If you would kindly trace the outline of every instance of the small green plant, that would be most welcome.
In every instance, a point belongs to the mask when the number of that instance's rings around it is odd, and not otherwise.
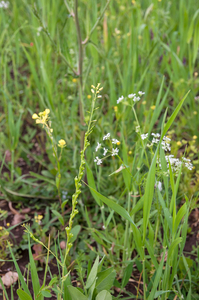
[[[107,300],[112,299],[111,294],[107,291],[112,287],[116,274],[113,268],[102,271],[102,261],[99,263],[99,255],[96,259],[92,269],[88,271],[86,284],[84,286],[84,291],[71,286],[69,273],[67,270],[66,265],[67,257],[71,248],[73,245],[73,239],[74,235],[72,232],[73,221],[78,211],[76,207],[78,203],[77,199],[81,191],[81,181],[84,174],[85,164],[85,152],[89,144],[88,137],[93,130],[95,123],[93,117],[95,110],[95,103],[98,98],[101,98],[100,92],[102,89],[99,83],[96,87],[92,86],[91,92],[93,93],[93,98],[91,108],[89,115],[88,128],[85,134],[84,141],[84,146],[81,151],[79,172],[77,177],[75,179],[75,192],[72,197],[72,211],[69,220],[69,225],[65,228],[67,237],[65,252],[64,256],[61,253],[61,259],[58,258],[58,253],[53,253],[50,249],[50,238],[47,246],[33,234],[29,226],[25,225],[26,231],[38,244],[47,249],[47,251],[45,274],[42,287],[39,286],[38,276],[35,264],[31,250],[30,239],[28,243],[30,263],[30,267],[34,293],[34,296],[41,300],[45,297],[50,297],[52,289],[56,294],[58,300],[65,299],[76,300],[78,297],[86,300],[91,299],[95,299],[99,300],[102,297]],[[57,159],[57,151],[52,134],[53,130],[49,124],[49,115],[50,111],[47,109],[43,112],[38,114],[33,114],[33,119],[36,119],[37,124],[42,124],[45,128],[51,140],[54,154],[59,164],[59,159]],[[49,254],[53,255],[56,259],[62,274],[60,278],[54,277],[52,279],[48,285],[45,284],[49,258]],[[20,271],[10,246],[9,246],[21,283],[22,288],[18,289],[17,293],[20,299],[23,300],[25,296],[28,299],[32,299],[28,287],[25,282]],[[62,150],[65,145],[65,141],[60,139],[58,145]],[[36,219],[38,223],[41,218],[38,215]]]

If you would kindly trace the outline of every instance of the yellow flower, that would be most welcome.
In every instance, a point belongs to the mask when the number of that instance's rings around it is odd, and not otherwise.
[[[150,107],[152,108],[150,109],[155,110],[156,106],[154,105]]]
[[[197,111],[194,111],[193,114],[196,115],[197,115]]]
[[[145,105],[146,103],[146,101],[143,101],[142,104]]]
[[[8,228],[10,225],[10,223],[5,224],[7,225]]]
[[[179,140],[176,144],[179,146],[183,145],[182,144]]]
[[[120,145],[121,144],[119,140],[117,143],[117,145]]]
[[[132,153],[131,149],[128,153],[130,156]]]
[[[58,145],[60,148],[64,148],[66,145],[66,144],[65,140],[61,139],[60,141],[59,139]]]
[[[3,228],[4,227],[0,226],[0,230],[3,230]]]
[[[194,140],[198,138],[197,137],[195,134],[193,137]]]
[[[87,98],[90,99],[91,99],[91,95],[87,95]]]
[[[45,109],[45,111],[41,112],[40,111],[38,116],[35,112],[32,116],[33,117],[31,118],[36,120],[36,124],[46,124],[46,123],[48,120],[48,116],[50,112],[50,109]]]
[[[42,215],[38,215],[37,219],[38,217],[38,221],[39,220],[43,219],[43,216]]]
[[[77,81],[76,77],[75,79],[74,77],[72,80],[73,83],[76,83]]]
[[[114,106],[114,111],[117,112],[118,111],[118,107],[116,106]]]
[[[37,114],[35,112],[32,116],[32,119],[38,119],[39,118]]]

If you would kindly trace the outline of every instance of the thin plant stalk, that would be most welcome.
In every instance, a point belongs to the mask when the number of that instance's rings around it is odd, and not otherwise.
[[[84,137],[84,146],[80,153],[80,165],[79,169],[78,176],[75,177],[75,192],[72,197],[72,211],[70,215],[69,222],[68,226],[65,228],[67,236],[66,248],[65,253],[63,264],[65,267],[66,260],[70,250],[73,245],[71,241],[73,235],[71,232],[74,218],[79,211],[76,208],[78,202],[77,201],[78,196],[81,192],[81,185],[82,187],[81,181],[84,174],[85,166],[85,161],[86,163],[84,156],[85,156],[85,152],[87,148],[90,144],[88,140],[88,137],[91,133],[94,127],[93,122],[93,116],[95,109],[95,103],[97,99],[101,97],[99,93],[102,89],[101,87],[100,89],[100,84],[98,83],[97,87],[92,86],[91,92],[94,94],[93,99],[91,106],[91,109],[89,121],[87,130]],[[64,275],[64,267],[63,267],[62,272],[63,277]],[[62,280],[62,285],[61,290],[63,290],[63,282]]]

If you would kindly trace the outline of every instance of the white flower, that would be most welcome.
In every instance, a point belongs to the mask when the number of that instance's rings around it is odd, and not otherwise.
[[[119,149],[117,148],[113,149],[115,148],[112,149],[112,154],[111,155],[113,156],[118,155]]]
[[[41,31],[42,31],[43,28],[42,27],[38,27],[37,30],[37,35],[39,36]]]
[[[124,98],[122,95],[121,97],[119,97],[118,101],[117,99],[117,104],[119,104]]]
[[[110,133],[106,133],[108,134],[104,136],[103,139],[104,140],[106,140],[110,138]]]
[[[138,102],[140,99],[140,97],[134,97],[133,100],[134,102]]]
[[[163,137],[163,141],[164,141],[168,143],[172,140],[171,139],[165,136]]]
[[[120,142],[116,139],[112,139],[112,144],[116,144]]]
[[[9,6],[9,2],[7,1],[1,1],[0,4],[0,8],[2,8],[7,9]]]
[[[140,96],[144,95],[145,93],[146,92],[139,91],[138,94]]]
[[[137,95],[135,94],[130,94],[129,93],[128,98],[133,98]]]
[[[150,134],[156,138],[159,138],[160,136],[160,134],[158,133],[155,134],[155,133]]]
[[[144,134],[141,134],[141,139],[143,140],[147,138],[148,137],[148,133]]]
[[[97,141],[97,146],[95,150],[97,152],[101,146],[102,145],[98,142]]]
[[[108,151],[108,149],[104,148],[103,147],[104,151],[103,156],[105,156]]]
[[[94,159],[94,163],[95,161],[97,165],[101,165],[102,164],[102,160],[97,157]]]
[[[159,139],[155,138],[152,139],[152,144],[157,144],[159,141]]]
[[[163,150],[167,151],[171,151],[171,149],[170,144],[167,143],[163,141],[161,142],[162,148]]]
[[[136,131],[135,129],[136,133],[138,133],[140,132],[140,126],[138,126],[140,125],[136,126]]]
[[[162,183],[159,181],[157,181],[155,185],[159,190],[160,191],[162,191]]]

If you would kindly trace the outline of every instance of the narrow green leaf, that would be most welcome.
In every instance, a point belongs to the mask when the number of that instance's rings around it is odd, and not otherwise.
[[[126,268],[124,272],[122,280],[122,284],[121,285],[123,289],[127,284],[129,281],[130,276],[131,278],[133,267],[133,262],[130,262]]]
[[[110,268],[97,274],[98,276],[98,278],[96,284],[96,288],[97,292],[99,292],[103,290],[110,290],[110,289],[113,285],[113,283],[115,279],[116,275],[116,271],[112,268]]]
[[[112,200],[109,199],[98,192],[88,185],[87,185],[103,202],[116,212],[125,219],[129,221],[131,224],[134,236],[135,241],[137,248],[137,250],[143,260],[144,256],[142,245],[141,235],[139,230],[136,226],[129,214],[125,209],[116,203]]]
[[[21,272],[16,260],[11,248],[8,242],[8,246],[13,260],[17,273],[18,273],[20,282],[23,289],[31,298],[31,294],[26,283],[24,279],[24,277]]]
[[[158,268],[157,271],[153,285],[153,287],[148,298],[146,299],[149,300],[154,300],[154,297],[157,290],[158,284],[159,284],[162,273],[164,263],[164,259],[166,251],[166,249],[165,249],[160,263]]]
[[[163,132],[161,137],[163,138],[166,134],[172,124],[176,117],[184,102],[188,95],[190,91],[188,91],[186,95],[184,97],[179,103],[173,113],[170,117],[164,128]]]
[[[99,261],[99,257],[98,255],[95,261],[88,277],[85,288],[87,289],[90,288],[93,283],[96,279],[98,267]]]
[[[46,290],[42,290],[41,293],[44,297],[48,298],[52,298],[52,296],[50,292]]]
[[[29,174],[32,176],[36,177],[37,179],[45,181],[51,184],[52,185],[56,186],[56,185],[55,181],[52,180],[48,178],[38,174],[30,171]]]
[[[172,292],[172,290],[168,290],[166,291],[157,291],[155,294],[154,298],[158,298],[160,295],[170,292]]]
[[[52,210],[53,214],[57,217],[58,217],[59,220],[62,225],[64,225],[64,220],[62,216],[58,211],[54,210]]]
[[[30,262],[31,276],[33,288],[34,294],[36,297],[39,294],[40,288],[39,278],[38,275],[35,263],[32,253],[30,242],[30,235],[28,235],[29,257]],[[43,296],[42,295],[36,298],[39,300],[43,300]]]
[[[88,300],[88,298],[76,288],[72,286],[68,286],[68,290],[70,294],[72,300],[81,300],[79,299],[84,300]]]
[[[96,296],[96,300],[112,300],[112,296],[108,291],[104,290],[102,291]]]
[[[1,286],[6,298],[6,300],[9,300],[7,292],[0,276],[0,282]],[[31,298],[31,300],[32,300],[32,299]]]
[[[187,206],[186,201],[181,207],[178,212],[176,218],[174,227],[174,231],[176,234],[177,230],[177,229],[180,223],[187,211]]]
[[[172,257],[173,252],[175,248],[182,240],[182,239],[183,238],[179,237],[175,239],[170,246],[169,249],[167,257],[167,262],[169,262]]]
[[[96,190],[96,187],[93,174],[88,164],[86,162],[86,168],[87,178],[89,186],[90,186]],[[101,206],[99,197],[91,190],[91,193],[93,197],[99,206]]]
[[[19,295],[20,300],[32,300],[32,297],[27,294],[26,292],[21,289],[18,289],[17,292],[18,297]]]
[[[71,243],[74,243],[75,239],[76,240],[79,233],[81,229],[81,226],[79,225],[77,225],[73,227],[71,231],[71,232],[73,235],[73,237],[71,239]]]

